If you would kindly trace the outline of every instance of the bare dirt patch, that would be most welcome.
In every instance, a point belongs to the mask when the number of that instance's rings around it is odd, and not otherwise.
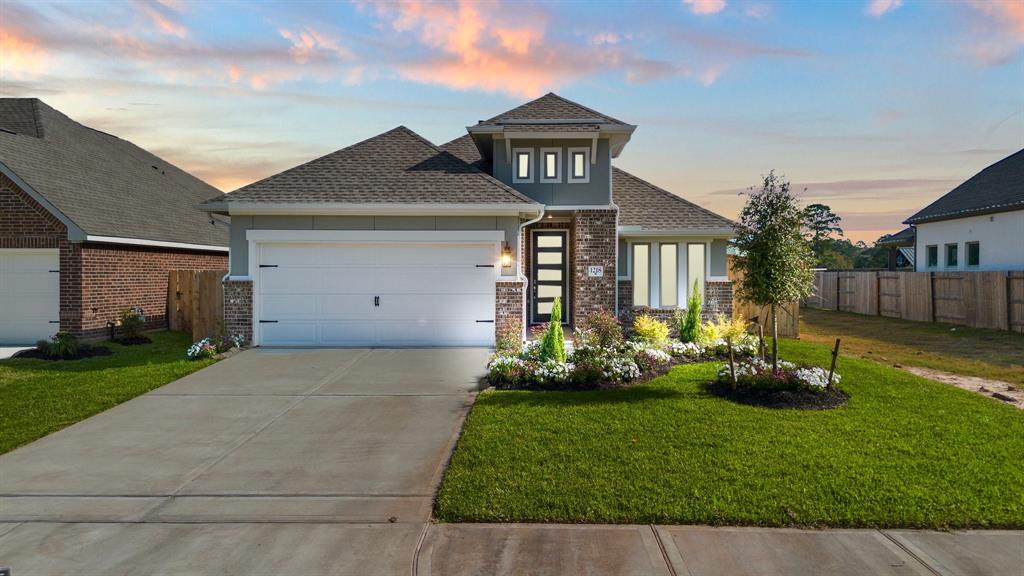
[[[956,386],[960,388],[994,398],[1024,410],[1024,388],[1002,381],[972,376],[961,375],[928,368],[908,366],[896,366],[916,375]]]

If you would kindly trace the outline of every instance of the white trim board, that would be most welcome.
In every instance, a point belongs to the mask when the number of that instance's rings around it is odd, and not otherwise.
[[[246,231],[246,239],[251,242],[372,242],[397,243],[420,242],[461,243],[501,242],[506,238],[504,230],[456,231],[439,231],[435,230],[421,231],[365,230],[257,230],[251,229]]]
[[[228,200],[214,204],[195,206],[205,212],[225,212],[231,215],[296,215],[315,216],[338,215],[371,216],[400,215],[423,216],[518,216],[522,214],[535,214],[543,212],[543,205],[527,203],[465,204],[420,203],[408,204],[366,203],[361,204],[337,202],[297,203],[247,202],[233,202]]]
[[[230,247],[164,241],[104,236],[90,235],[86,235],[83,241],[88,242],[118,244],[155,247],[224,252],[228,252]]]

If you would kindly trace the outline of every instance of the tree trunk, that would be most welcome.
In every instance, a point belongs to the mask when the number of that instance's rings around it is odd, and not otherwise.
[[[776,311],[776,307],[774,303],[770,305],[770,311],[772,323],[772,370],[773,374],[778,374],[778,346],[777,342],[778,338],[778,329]]]

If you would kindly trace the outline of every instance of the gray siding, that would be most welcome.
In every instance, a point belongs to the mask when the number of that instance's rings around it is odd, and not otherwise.
[[[540,183],[539,174],[534,174],[534,183],[516,183],[512,181],[512,165],[507,161],[506,150],[509,140],[494,140],[493,169],[494,177],[531,198],[546,205],[566,206],[579,205],[609,205],[611,191],[610,174],[611,161],[608,140],[599,140],[597,148],[597,162],[590,164],[590,183],[567,183],[567,177],[569,160],[567,150],[571,147],[591,147],[591,140],[535,139],[537,140],[512,140],[512,149],[531,148],[534,152],[534,163],[539,166],[539,148],[562,148],[561,183]]]
[[[230,242],[230,274],[237,276],[248,276],[248,244],[245,231],[252,229],[259,230],[504,230],[506,242],[511,246],[514,260],[518,263],[518,245],[519,219],[515,217],[423,216],[233,216],[232,220]],[[516,263],[511,268],[502,271],[504,275],[515,276]]]

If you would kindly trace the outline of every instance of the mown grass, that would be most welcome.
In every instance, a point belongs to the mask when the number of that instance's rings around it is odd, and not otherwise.
[[[802,309],[800,331],[802,340],[832,345],[836,337],[842,337],[842,354],[870,359],[890,365],[897,364],[935,369],[965,375],[999,380],[1024,385],[1024,335],[1015,332],[972,328],[956,325],[907,321],[877,316],[868,316],[844,312],[810,309]]]
[[[779,526],[806,525],[853,527],[1024,527],[1024,413],[993,400],[868,361],[843,358],[839,364],[843,390],[852,396],[845,407],[827,411],[778,410],[741,405],[707,394],[701,385],[715,376],[716,364],[683,365],[644,385],[613,391],[579,392],[490,391],[480,394],[468,419],[437,498],[435,514],[442,521],[484,521],[683,523]],[[780,345],[785,359],[824,365],[830,351],[822,345],[787,340]]]
[[[0,452],[6,452],[93,415],[211,364],[213,360],[191,361],[185,359],[185,350],[191,342],[189,333],[158,332],[147,335],[154,341],[150,344],[126,346],[106,341],[98,344],[112,349],[112,355],[70,361],[50,361],[35,359],[9,359],[0,361]]]

